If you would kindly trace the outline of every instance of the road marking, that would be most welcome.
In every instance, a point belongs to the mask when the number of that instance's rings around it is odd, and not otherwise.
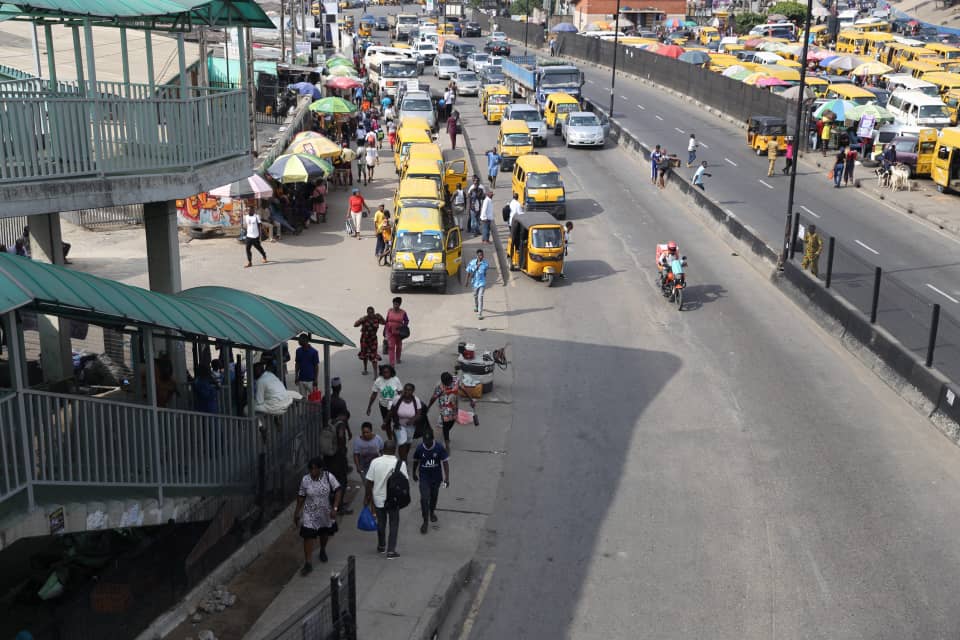
[[[731,165],[735,167],[739,166],[736,163],[725,157],[724,160]]]
[[[685,133],[685,131],[679,128],[675,127],[675,129],[678,133],[683,134]]]
[[[943,296],[952,302],[956,304],[960,304],[960,301],[959,301],[938,288],[931,284],[927,283],[926,286],[937,293]]]
[[[655,115],[655,116],[658,120],[663,121],[664,119],[659,115]]]
[[[709,149],[709,146],[706,144],[702,142],[698,143],[705,149]]]
[[[489,587],[496,564],[491,562],[488,566],[485,572],[468,614],[461,629],[460,640],[468,640],[471,632],[474,625],[487,590]]]
[[[775,188],[774,187],[763,180],[762,179],[758,179],[759,182],[769,189],[773,190]]]
[[[641,110],[645,110],[645,107],[643,105],[639,105],[638,103],[637,108],[639,108]]]
[[[622,95],[620,96],[622,100],[627,100],[630,99],[626,96]]]
[[[855,240],[856,243],[862,247],[866,249],[876,255],[879,255],[879,252],[870,247],[862,242],[858,240]]]
[[[810,215],[815,217],[819,219],[821,216],[818,214],[814,212],[805,206],[801,205],[800,208]]]

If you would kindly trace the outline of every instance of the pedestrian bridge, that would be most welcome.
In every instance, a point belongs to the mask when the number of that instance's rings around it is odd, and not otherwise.
[[[229,495],[257,496],[283,480],[290,468],[300,468],[317,446],[315,437],[326,406],[297,401],[281,416],[258,416],[254,409],[256,382],[250,374],[255,358],[277,366],[281,379],[284,343],[303,333],[323,348],[325,390],[328,394],[330,346],[353,346],[349,339],[319,316],[267,298],[223,287],[200,287],[173,295],[158,293],[8,254],[0,254],[0,316],[3,320],[3,350],[0,359],[0,550],[24,537],[90,529],[155,524],[203,513],[195,508],[205,497]],[[42,360],[29,354],[23,335],[42,318],[58,317],[62,332],[81,325],[119,335],[128,347],[114,354],[114,363],[128,383],[114,386],[92,385],[76,379],[56,385],[44,379]],[[190,381],[209,363],[211,346],[240,372],[220,388],[216,413],[199,412],[193,407]],[[174,360],[174,381],[182,399],[176,408],[158,406],[159,371],[158,346],[176,353],[177,342],[193,355],[192,367]]]

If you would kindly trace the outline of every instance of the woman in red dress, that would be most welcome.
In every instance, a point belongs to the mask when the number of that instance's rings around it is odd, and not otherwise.
[[[401,307],[402,301],[402,297],[397,297],[393,298],[393,307],[386,313],[385,331],[385,336],[387,340],[389,360],[390,364],[394,366],[401,363],[402,342],[401,331],[401,327],[407,327],[409,323],[409,319],[406,313]]]
[[[361,333],[358,356],[361,360],[363,364],[363,375],[368,375],[368,363],[375,367],[380,358],[378,351],[378,328],[386,324],[386,321],[383,316],[375,312],[374,308],[371,306],[367,308],[366,315],[357,320],[353,326],[361,328]]]

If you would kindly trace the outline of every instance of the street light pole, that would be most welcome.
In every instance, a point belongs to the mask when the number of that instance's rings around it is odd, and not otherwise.
[[[797,239],[792,237],[795,226],[795,215],[793,209],[800,145],[801,127],[803,119],[803,111],[807,106],[805,98],[806,76],[808,57],[813,0],[808,0],[805,21],[803,46],[800,60],[802,64],[800,71],[799,94],[795,121],[793,161],[791,165],[790,181],[788,193],[787,208],[783,246],[778,263],[778,269],[782,270],[789,254],[789,250]]]
[[[614,115],[615,88],[616,66],[618,46],[619,30],[619,20],[621,0],[617,0],[617,4],[615,16],[615,28],[614,47],[610,89],[610,101],[609,116],[611,119]]]
[[[524,56],[528,56],[527,46],[528,48],[528,38],[529,12],[529,0],[526,0],[525,8],[526,12],[524,23]]]

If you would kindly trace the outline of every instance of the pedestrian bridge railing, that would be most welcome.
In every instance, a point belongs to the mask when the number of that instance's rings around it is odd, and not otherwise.
[[[93,92],[89,83],[51,82],[33,78],[0,82],[0,184],[78,178],[170,173],[214,163],[246,154],[249,148],[249,104],[244,90],[189,87],[183,93],[178,86],[155,86],[98,81]]]

